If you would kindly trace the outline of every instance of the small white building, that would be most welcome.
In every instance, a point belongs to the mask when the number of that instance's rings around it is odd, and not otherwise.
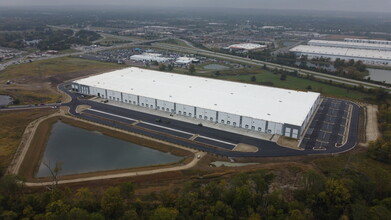
[[[320,103],[320,93],[304,92],[221,80],[162,72],[132,67],[73,81],[72,88],[82,94],[96,96],[110,100],[157,110],[192,118],[226,125],[261,133],[278,134],[297,139],[301,137]]]
[[[259,44],[251,43],[242,43],[238,44],[233,44],[227,47],[227,49],[238,50],[244,50],[248,51],[257,50],[261,50],[267,48],[267,47],[268,46]]]
[[[180,57],[176,59],[175,63],[179,65],[187,65],[193,63],[199,63],[200,61],[198,59],[190,57]]]
[[[136,61],[147,62],[151,62],[155,61],[160,63],[163,62],[167,62],[173,60],[173,58],[169,57],[165,57],[161,55],[163,54],[153,53],[142,53],[144,54],[135,55],[131,56],[130,59]]]

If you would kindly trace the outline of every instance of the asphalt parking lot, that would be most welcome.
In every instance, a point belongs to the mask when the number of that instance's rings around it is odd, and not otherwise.
[[[321,104],[310,125],[305,135],[301,144],[301,148],[307,149],[324,150],[344,144],[344,136],[348,118],[350,102],[342,100],[327,98],[325,98]]]

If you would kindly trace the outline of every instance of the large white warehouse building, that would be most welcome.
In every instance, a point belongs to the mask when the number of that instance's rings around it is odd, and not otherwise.
[[[350,60],[352,59],[356,61],[361,61],[367,64],[374,65],[380,65],[391,66],[391,51],[383,50],[379,50],[359,49],[343,47],[320,46],[308,45],[300,45],[289,50],[294,53],[298,56],[306,56],[311,59],[314,58],[321,58],[319,57],[328,58],[334,60],[338,58],[346,60]]]
[[[320,93],[306,92],[283,89],[212,79],[143,69],[132,67],[85,78],[73,82],[72,88],[82,94],[97,96],[110,100],[157,110],[208,121],[260,132],[283,135],[294,138],[300,138],[320,103]]]

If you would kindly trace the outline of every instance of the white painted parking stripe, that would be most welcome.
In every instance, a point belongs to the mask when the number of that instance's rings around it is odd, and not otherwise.
[[[195,135],[192,133],[187,132],[175,129],[170,128],[163,126],[150,123],[142,121],[140,123],[146,124],[149,125],[156,127],[162,128],[168,130],[174,131],[180,133],[187,134],[191,136]]]
[[[113,116],[129,120],[138,121],[135,119],[122,116],[109,113],[94,109],[93,110],[92,108],[88,110],[93,111],[100,113]]]
[[[195,135],[195,134],[179,130],[163,126],[150,123],[142,121],[138,122],[141,123],[156,127],[162,128],[168,130],[174,131],[180,133],[187,134],[192,136]],[[129,120],[138,121],[138,120],[131,118],[118,115],[94,109],[89,109],[90,111],[94,111],[100,113],[109,115],[125,119]],[[236,146],[236,144],[220,140],[204,136],[199,136],[196,138],[202,138],[229,145]]]
[[[179,130],[166,127],[142,121],[139,121],[139,123],[141,123],[157,127],[173,131],[186,134],[193,136],[194,134],[186,132]],[[120,118],[136,121],[138,121],[138,120],[131,118],[122,116],[109,113],[98,110],[92,109],[88,109],[90,110],[104,114],[110,115],[113,116]]]

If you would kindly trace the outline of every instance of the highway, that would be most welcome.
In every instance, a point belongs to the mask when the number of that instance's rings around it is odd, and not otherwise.
[[[66,88],[66,84],[61,84],[58,88],[72,97],[72,101],[61,105],[70,107],[70,114],[76,117],[93,122],[124,130],[191,148],[217,155],[229,157],[270,157],[293,156],[329,154],[341,153],[352,149],[356,146],[358,138],[358,125],[360,109],[356,104],[352,103],[353,108],[347,141],[343,146],[337,147],[331,147],[321,151],[312,149],[297,150],[279,146],[274,142],[269,141],[216,129],[176,120],[172,118],[166,118],[102,103],[81,98],[78,94],[71,92]],[[241,152],[231,151],[238,143],[242,143],[258,147],[258,152]],[[80,114],[76,112],[76,107],[83,104],[91,106],[91,109],[87,110]],[[194,135],[200,135],[193,140],[190,137]],[[155,121],[157,118],[161,118],[160,122]]]
[[[351,79],[346,78],[322,73],[283,65],[251,59],[222,53],[214,52],[198,48],[190,47],[186,47],[175,45],[159,43],[153,43],[152,46],[156,48],[167,50],[171,50],[185,53],[189,53],[211,57],[242,63],[259,67],[263,67],[265,64],[269,68],[273,68],[282,69],[286,71],[297,71],[298,74],[305,76],[310,75],[316,78],[324,80],[331,80],[334,82],[343,83],[348,85],[357,86],[362,86],[366,88],[383,88],[389,91],[391,90],[389,87],[368,82]]]

